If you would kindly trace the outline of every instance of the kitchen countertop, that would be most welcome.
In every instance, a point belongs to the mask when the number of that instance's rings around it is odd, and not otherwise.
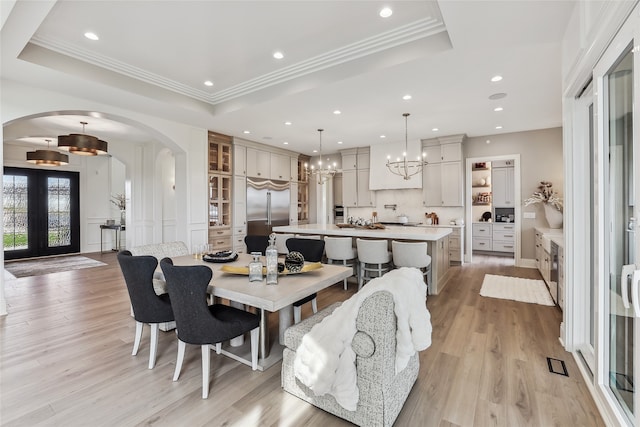
[[[371,237],[387,239],[400,239],[422,241],[437,241],[451,234],[453,226],[447,226],[443,227],[435,226],[388,226],[384,229],[348,228],[341,228],[333,224],[307,224],[301,225],[277,226],[272,228],[274,232],[285,233],[316,234],[334,236]]]

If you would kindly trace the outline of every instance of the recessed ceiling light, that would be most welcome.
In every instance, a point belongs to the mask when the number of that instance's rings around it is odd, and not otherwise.
[[[292,125],[292,122],[288,121],[284,122],[284,124],[288,126]]]
[[[384,7],[384,8],[380,10],[379,15],[381,17],[386,18],[390,17],[393,13],[392,9],[388,7]]]
[[[435,131],[439,131],[439,128],[432,128],[432,131],[437,132]]]
[[[316,153],[317,153],[317,149],[316,151],[315,149],[311,152]]]
[[[384,135],[380,135],[380,138],[386,138],[386,136]]]
[[[334,109],[333,114],[338,115],[342,114],[341,113],[341,111],[339,110],[335,110]]]
[[[337,141],[337,144],[343,144],[343,141]]]
[[[503,78],[503,77],[499,75],[496,75],[491,78],[491,82],[498,82],[502,80]]]
[[[486,144],[490,144],[491,141],[488,139],[486,140]]]
[[[498,107],[494,108],[494,111],[497,112],[503,111],[503,107]]]
[[[246,134],[250,134],[250,131],[248,130],[244,130],[243,133]]]
[[[205,87],[206,86],[209,86],[210,87],[214,85],[214,83],[212,81],[208,80],[204,82]]]
[[[505,93],[496,93],[489,96],[489,99],[494,100],[496,100],[501,99],[506,97],[508,95]]]
[[[494,128],[496,129],[502,129],[503,127],[499,125]]]
[[[289,144],[286,140],[285,142],[284,140],[283,145],[288,145]]]
[[[277,51],[273,53],[273,57],[276,59],[282,59],[284,58],[284,54],[282,52],[278,51]]]
[[[84,36],[89,39],[95,41],[99,40],[99,38],[95,33],[91,32],[87,32],[83,34],[85,35]]]
[[[404,100],[408,100],[412,99],[412,96],[409,94],[405,95],[404,95],[402,99]]]

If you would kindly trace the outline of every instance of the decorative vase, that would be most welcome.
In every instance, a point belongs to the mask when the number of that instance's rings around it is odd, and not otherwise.
[[[126,216],[126,210],[121,210],[121,214],[120,223],[121,226],[125,226]]]
[[[563,227],[563,213],[552,206],[548,204],[544,203],[543,205],[547,222],[548,222],[550,228],[555,229],[559,229]]]

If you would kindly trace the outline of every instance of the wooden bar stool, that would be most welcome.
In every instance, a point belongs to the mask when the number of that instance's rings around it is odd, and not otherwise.
[[[395,267],[414,267],[420,269],[423,273],[428,290],[429,290],[431,270],[431,257],[428,253],[428,244],[425,242],[408,242],[392,241],[393,262]]]
[[[358,291],[362,288],[363,284],[376,277],[380,277],[391,269],[391,254],[388,250],[388,244],[387,240],[366,240],[358,238],[356,242],[359,263],[358,284]]]
[[[348,267],[354,267],[355,273],[356,275],[358,270],[357,255],[357,250],[352,247],[352,237],[324,237],[325,245],[325,254],[327,258],[327,262],[330,264],[341,264]],[[346,277],[343,282],[344,290],[348,290],[347,279]]]

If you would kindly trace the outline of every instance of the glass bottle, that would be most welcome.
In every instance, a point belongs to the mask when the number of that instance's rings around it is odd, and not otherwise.
[[[266,265],[267,285],[276,285],[278,277],[278,253],[275,241],[276,236],[275,233],[271,233],[269,237],[269,245],[267,248],[265,253],[266,257]]]
[[[261,262],[260,258],[262,254],[259,252],[252,252],[253,260],[249,264],[249,282],[262,282],[263,278],[262,272],[263,266],[262,262]]]

